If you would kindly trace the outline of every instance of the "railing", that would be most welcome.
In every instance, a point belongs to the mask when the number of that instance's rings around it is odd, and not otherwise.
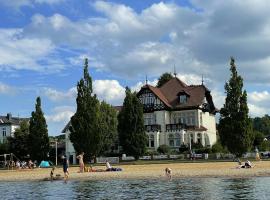
[[[149,132],[161,131],[161,125],[157,124],[154,124],[150,125],[145,125],[145,129],[148,133]]]
[[[166,131],[179,131],[183,129],[186,129],[187,127],[187,125],[183,124],[166,124]]]

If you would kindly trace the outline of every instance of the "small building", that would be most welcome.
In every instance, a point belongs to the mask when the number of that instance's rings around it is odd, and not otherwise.
[[[217,139],[216,134],[216,126],[215,115],[217,111],[214,105],[210,91],[205,85],[188,85],[176,77],[174,77],[159,88],[147,84],[143,86],[137,95],[143,105],[144,113],[144,121],[146,132],[148,136],[148,150],[156,150],[161,145],[169,145],[172,149],[179,150],[180,145],[189,145],[193,143],[201,143],[203,146],[210,147],[215,144]]]
[[[26,118],[12,117],[12,114],[8,112],[6,116],[0,116],[0,143],[5,143],[7,141],[7,137],[13,137],[14,135],[15,130],[20,127],[20,125],[21,121],[25,120],[29,121],[29,118]]]
[[[65,153],[67,157],[68,158],[70,163],[75,164],[76,164],[76,152],[71,141],[70,140],[69,136],[70,134],[71,121],[69,121],[61,132],[65,134]]]

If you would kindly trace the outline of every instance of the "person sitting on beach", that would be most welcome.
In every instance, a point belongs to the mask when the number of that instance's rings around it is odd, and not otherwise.
[[[165,168],[165,174],[170,180],[172,177],[172,172],[171,168],[167,168],[169,167]]]
[[[31,159],[30,161],[29,159],[28,163],[28,167],[29,169],[33,169],[34,168],[34,164]]]
[[[112,171],[112,168],[109,162],[106,160],[106,171]]]
[[[245,168],[251,168],[252,166],[251,162],[248,160],[246,160],[245,164]]]

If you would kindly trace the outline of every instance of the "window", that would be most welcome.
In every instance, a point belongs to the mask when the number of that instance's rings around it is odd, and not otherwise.
[[[175,146],[180,147],[180,135],[181,134],[177,133],[175,135]]]
[[[187,96],[185,95],[181,95],[180,94],[179,99],[180,104],[188,103],[187,102]]]
[[[169,141],[169,146],[174,147],[180,147],[180,135],[181,134],[177,133],[174,135],[175,134],[170,134],[168,139]]]
[[[170,134],[169,137],[169,146],[172,146],[173,148],[174,144],[174,138],[173,134]]]
[[[189,112],[187,115],[187,124],[190,125],[195,125],[195,113],[193,112]]]
[[[150,134],[152,135],[149,135],[149,147],[154,147],[155,146],[154,143],[154,135]]]
[[[149,113],[151,114],[144,114],[144,125],[151,125],[156,123],[156,115],[153,113]]]
[[[6,127],[3,127],[2,129],[2,133],[3,137],[6,137]]]
[[[201,133],[198,133],[197,136],[197,143],[200,144],[201,144]]]

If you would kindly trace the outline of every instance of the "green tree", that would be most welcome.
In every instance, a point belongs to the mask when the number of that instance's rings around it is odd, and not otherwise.
[[[264,138],[264,134],[260,132],[255,130],[254,133],[254,137],[253,146],[256,147],[260,146],[262,142],[263,142],[265,137]]]
[[[115,109],[110,105],[103,101],[102,101],[100,105],[100,121],[99,126],[101,137],[101,152],[99,153],[103,153],[106,151],[110,150],[117,138],[117,113]]]
[[[221,143],[227,147],[229,151],[237,156],[240,156],[251,148],[254,138],[252,128],[252,124],[251,120],[248,116],[247,95],[246,90],[242,91],[243,85],[243,81],[242,77],[237,74],[234,58],[231,58],[230,66],[231,76],[229,81],[225,85],[225,93],[227,94],[223,108],[220,111],[220,117],[219,130]]]
[[[159,88],[174,77],[172,75],[171,73],[166,73],[168,72],[164,73],[160,76],[158,80],[157,87],[159,87]]]
[[[104,102],[99,102],[97,98],[96,94],[93,94],[92,83],[92,79],[88,71],[88,59],[85,59],[84,70],[84,74],[82,79],[78,82],[77,87],[77,108],[76,113],[72,116],[71,121],[72,129],[71,127],[70,139],[77,153],[84,152],[87,159],[91,159],[96,157],[103,153],[111,147],[116,138],[117,134],[117,117],[116,110],[110,105]]]
[[[253,126],[254,130],[258,131],[262,133],[266,136],[270,135],[270,116],[268,115],[266,115],[260,118],[261,117],[255,117],[253,120]]]
[[[124,100],[123,107],[118,116],[118,129],[120,145],[123,147],[123,151],[129,155],[130,155],[134,156],[136,160],[137,159],[146,152],[147,137],[145,131],[144,126],[143,111],[143,107],[136,95],[136,93],[132,93],[128,87],[126,89],[126,96]]]
[[[14,137],[9,137],[8,140],[10,148],[10,152],[14,153],[16,156],[22,160],[29,155],[29,147],[28,143],[29,139],[29,125],[28,121],[24,120],[20,123],[20,127],[16,129],[14,133]]]
[[[36,100],[35,111],[32,112],[30,120],[29,131],[29,140],[28,144],[30,155],[30,157],[34,160],[40,161],[46,159],[47,159],[48,154],[49,150],[49,140],[47,126],[46,122],[41,106],[41,98],[39,97],[38,96]]]

